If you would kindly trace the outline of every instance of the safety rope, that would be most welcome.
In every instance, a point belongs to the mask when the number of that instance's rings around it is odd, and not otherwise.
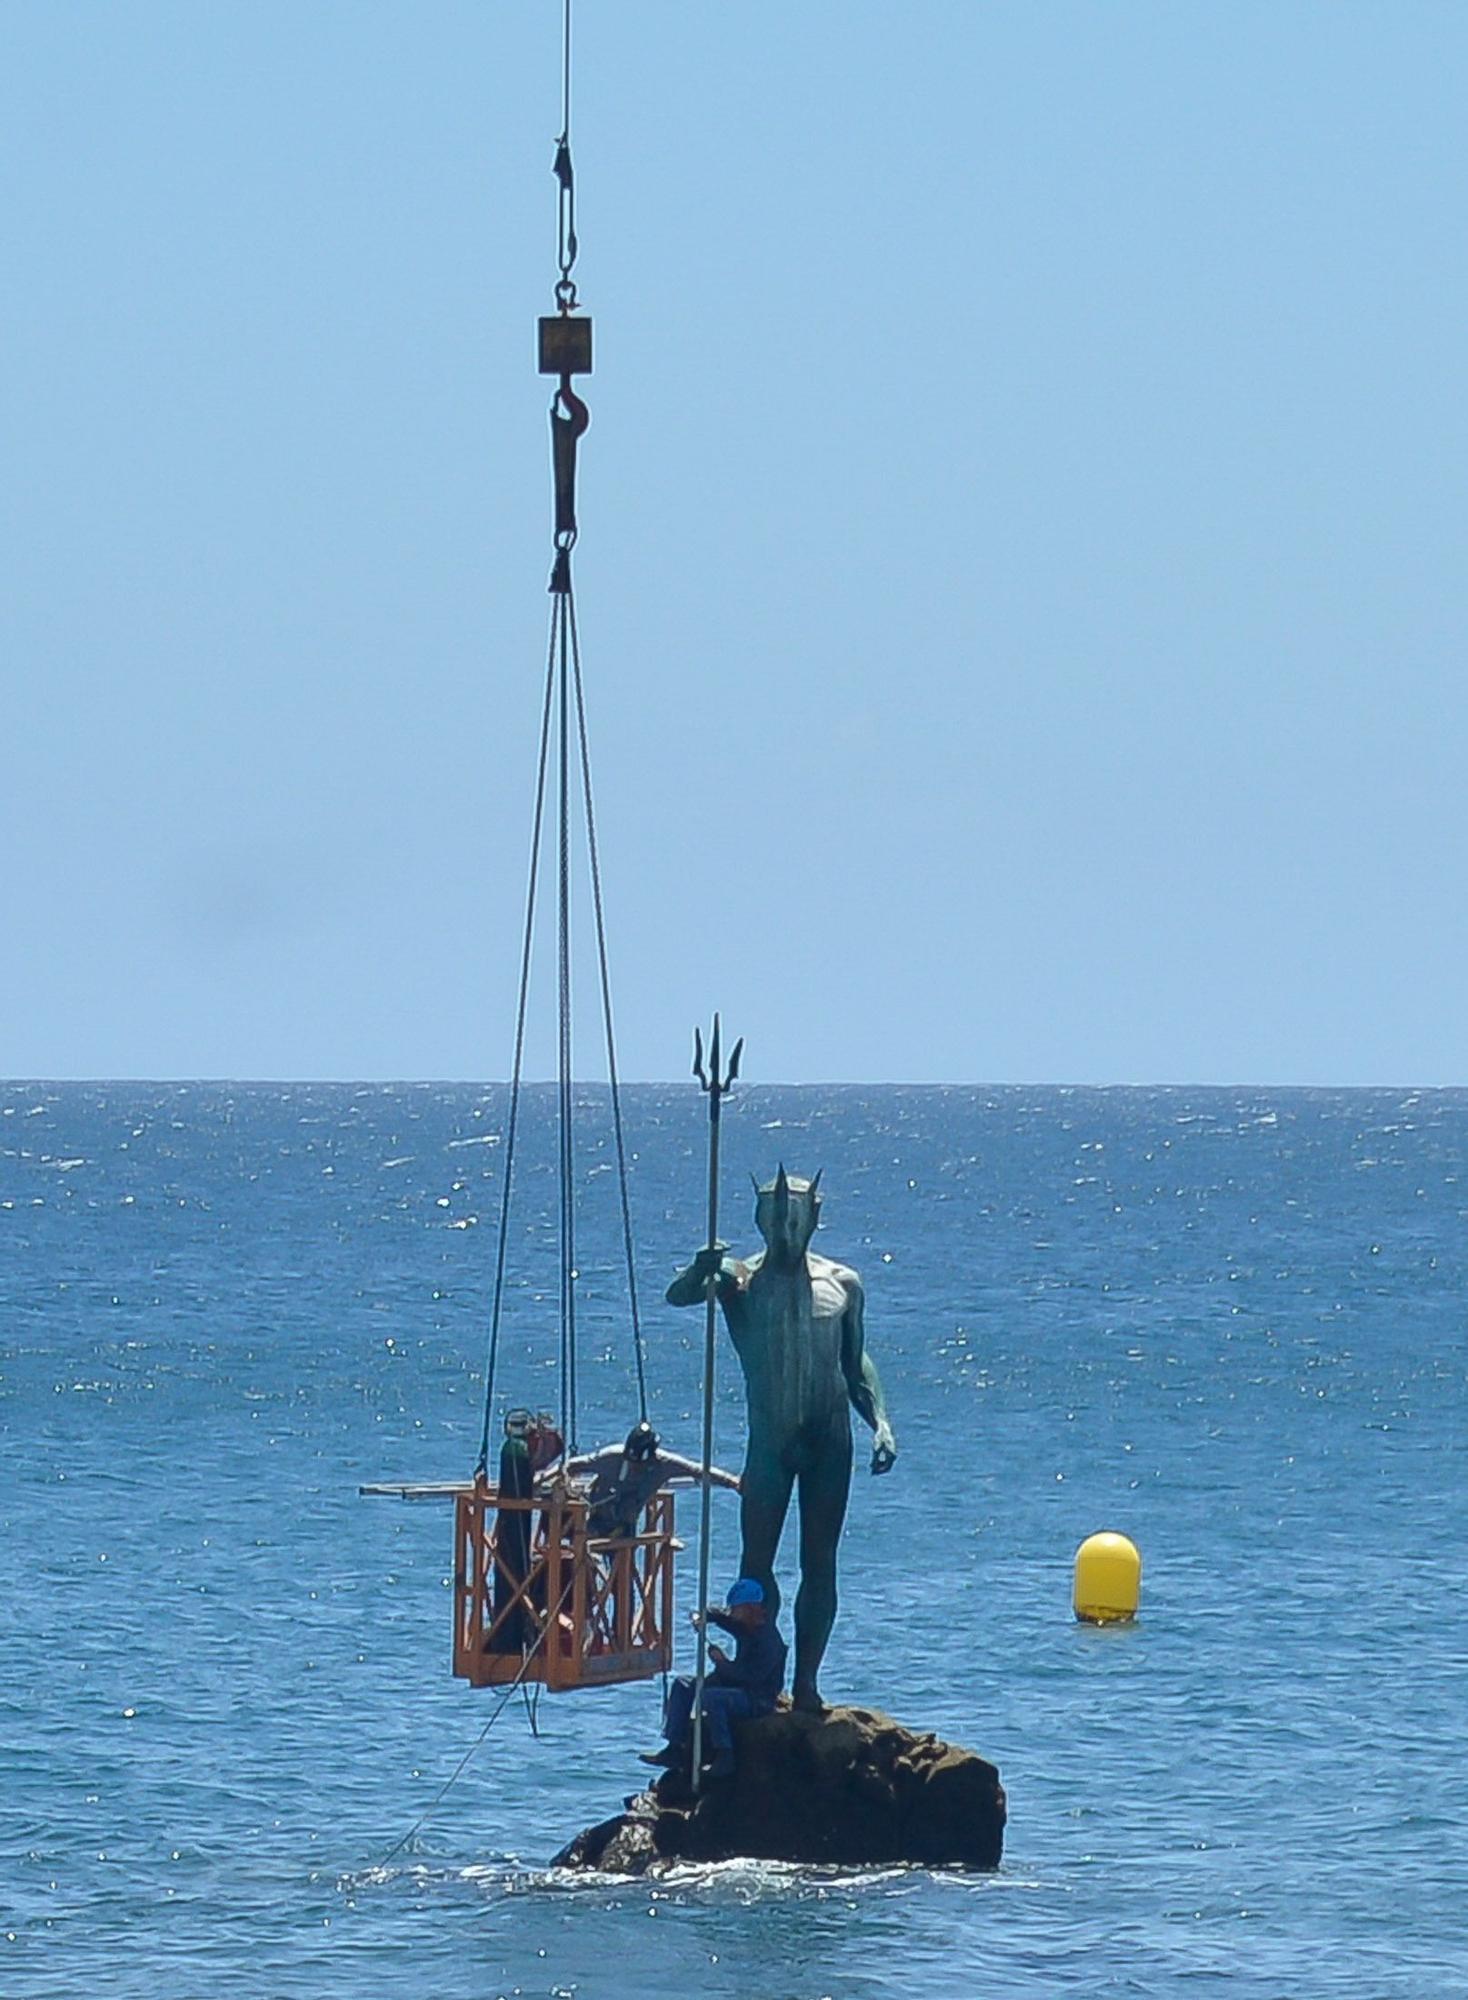
[[[378,1866],[386,1867],[421,1831],[468,1765],[514,1697],[524,1684],[530,1667],[550,1631],[558,1628],[558,1621],[575,1585],[573,1577],[565,1587],[554,1612],[546,1621],[532,1646],[525,1652],[518,1675],[507,1687],[477,1736],[429,1804],[410,1828],[383,1856]]]

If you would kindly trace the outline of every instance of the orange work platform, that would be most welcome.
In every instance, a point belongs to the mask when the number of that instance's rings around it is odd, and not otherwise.
[[[598,1537],[589,1532],[587,1500],[563,1489],[544,1497],[503,1497],[483,1478],[455,1496],[453,1674],[476,1686],[540,1682],[552,1693],[650,1678],[671,1668],[675,1549],[673,1496],[658,1492],[648,1503],[637,1535]]]

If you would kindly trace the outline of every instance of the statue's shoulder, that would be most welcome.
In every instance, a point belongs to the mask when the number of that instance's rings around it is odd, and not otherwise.
[[[859,1275],[854,1269],[839,1262],[807,1252],[807,1265],[813,1282],[820,1280],[836,1285],[848,1293],[861,1297],[863,1289]]]

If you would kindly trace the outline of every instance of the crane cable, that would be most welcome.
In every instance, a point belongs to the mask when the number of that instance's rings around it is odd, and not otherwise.
[[[559,186],[558,209],[558,254],[559,278],[555,288],[556,304],[563,313],[575,310],[578,303],[576,286],[571,275],[579,250],[575,226],[575,188],[570,149],[571,65],[571,0],[564,0],[562,35],[562,121],[553,168]]]
[[[489,1338],[482,1434],[476,1470],[478,1477],[486,1474],[495,1376],[503,1301],[513,1161],[516,1141],[522,1077],[525,1030],[545,792],[551,708],[555,669],[553,634],[545,681],[518,1000],[510,1098],[506,1130],[505,1167],[502,1181],[495,1276]]]
[[[551,619],[540,735],[494,1283],[486,1363],[483,1418],[476,1476],[487,1475],[499,1342],[503,1316],[511,1196],[523,1074],[525,1033],[554,711],[557,803],[556,838],[558,1191],[560,1260],[559,1317],[560,1428],[568,1455],[575,1448],[578,1406],[576,1300],[575,1185],[571,923],[572,907],[572,710],[574,705],[575,757],[591,887],[639,1416],[647,1420],[646,1358],[637,1287],[621,1090],[616,1054],[599,845],[597,836],[579,639],[570,558],[577,539],[574,499],[575,449],[590,420],[585,406],[563,373],[551,406],[555,516]],[[571,0],[562,0],[562,123],[552,167],[558,186],[556,308],[567,319],[579,304],[573,270],[580,250],[575,225],[575,179],[570,147],[571,55]]]
[[[616,1052],[599,853],[592,788],[579,643],[573,595],[567,595],[585,817],[597,947],[612,1118],[617,1159],[623,1239],[640,1419],[647,1420],[646,1359],[638,1296],[629,1191],[629,1179]]]

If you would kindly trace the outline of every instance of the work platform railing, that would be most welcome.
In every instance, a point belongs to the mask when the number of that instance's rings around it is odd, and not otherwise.
[[[659,1492],[648,1502],[635,1535],[605,1536],[590,1532],[588,1501],[563,1488],[543,1497],[503,1497],[483,1479],[455,1496],[453,1673],[476,1687],[537,1681],[553,1692],[650,1678],[671,1668],[675,1551],[673,1495]]]

